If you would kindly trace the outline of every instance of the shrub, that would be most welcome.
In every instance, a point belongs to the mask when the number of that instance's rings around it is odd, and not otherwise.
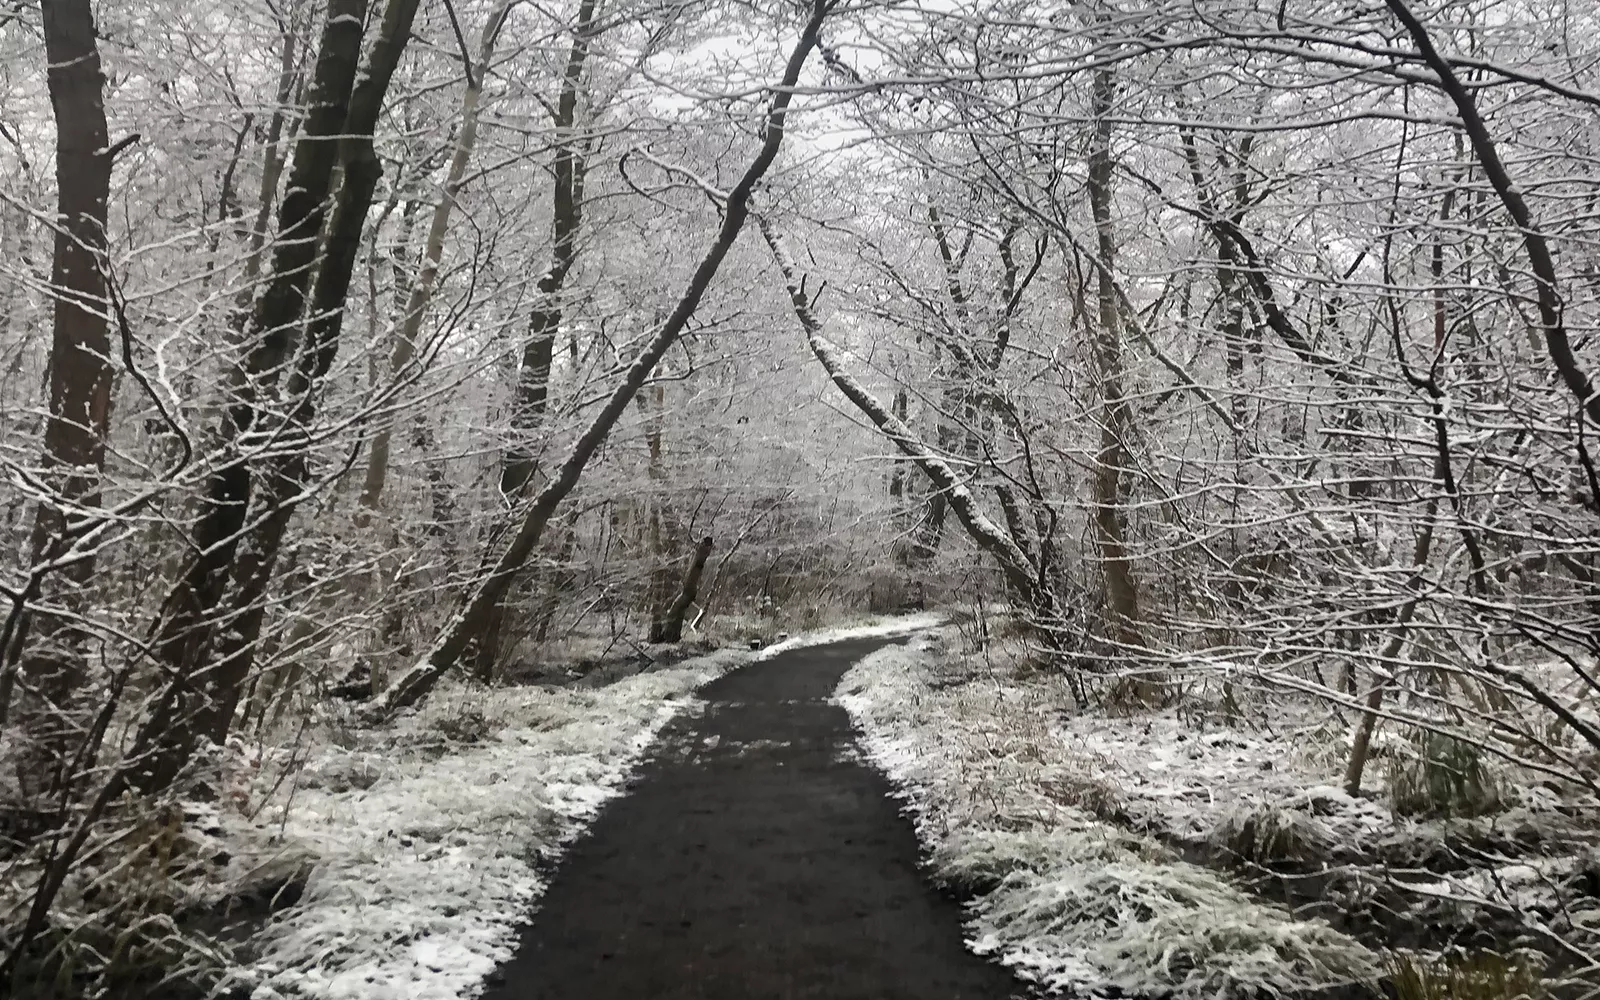
[[[1390,761],[1388,781],[1392,807],[1397,814],[1451,817],[1471,817],[1497,810],[1502,803],[1498,783],[1482,758],[1481,751],[1476,745],[1443,733],[1423,731],[1414,739],[1416,753]]]
[[[1242,861],[1265,866],[1279,863],[1315,861],[1326,857],[1332,852],[1331,837],[1322,825],[1303,812],[1263,804],[1251,810],[1234,813],[1217,824],[1207,835],[1208,843]]]
[[[1386,961],[1386,973],[1397,1000],[1538,1000],[1546,995],[1541,975],[1520,959],[1491,952],[1446,955],[1431,958],[1407,953],[1392,953]]]

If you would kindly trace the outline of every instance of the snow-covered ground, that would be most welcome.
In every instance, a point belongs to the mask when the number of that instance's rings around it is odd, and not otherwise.
[[[730,650],[593,689],[440,687],[418,711],[386,729],[353,734],[350,747],[325,744],[313,749],[285,806],[260,814],[277,826],[279,851],[303,852],[314,865],[303,899],[270,923],[253,966],[238,971],[260,1000],[282,997],[377,1000],[448,1000],[473,994],[496,965],[511,955],[517,927],[544,886],[536,867],[579,833],[619,787],[664,724],[691,707],[695,688],[752,657]],[[246,842],[242,816],[223,820],[225,841]]]
[[[1535,780],[1541,775],[1504,774],[1504,807],[1481,817],[1444,820],[1395,816],[1387,800],[1387,763],[1415,750],[1392,729],[1381,729],[1372,741],[1373,757],[1363,785],[1371,796],[1351,797],[1340,787],[1349,746],[1349,726],[1335,721],[1324,707],[1274,699],[1270,726],[1239,724],[1178,708],[1119,716],[1075,712],[1063,735],[1074,757],[1095,761],[1097,773],[1124,821],[1164,836],[1192,842],[1214,842],[1242,817],[1265,810],[1298,816],[1302,834],[1337,847],[1336,854],[1399,857],[1475,829],[1482,839],[1553,839],[1574,831],[1566,807],[1572,805]]]
[[[695,688],[733,668],[789,649],[849,638],[906,633],[938,623],[938,615],[924,615],[795,636],[755,653],[727,650],[596,688],[475,688],[447,682],[413,714],[381,730],[319,733],[296,777],[274,789],[285,752],[233,750],[231,808],[207,810],[199,824],[230,857],[222,884],[246,879],[259,866],[314,865],[302,900],[272,920],[253,965],[235,971],[257,999],[308,998],[330,1000],[448,1000],[477,994],[486,975],[512,954],[517,928],[544,887],[539,867],[581,832],[623,783],[668,720],[696,707]]]
[[[1120,783],[1127,779],[1112,741],[1090,746],[1062,722],[1071,699],[1061,682],[1044,676],[1020,680],[1007,668],[975,672],[971,661],[948,653],[943,634],[873,654],[845,675],[838,698],[855,720],[868,755],[897,784],[927,849],[935,876],[975,895],[970,904],[970,944],[1048,989],[1074,992],[1173,993],[1188,997],[1300,991],[1377,977],[1379,959],[1359,943],[1319,922],[1300,920],[1241,891],[1215,871],[1183,862],[1153,837],[1097,817],[1120,809]]]

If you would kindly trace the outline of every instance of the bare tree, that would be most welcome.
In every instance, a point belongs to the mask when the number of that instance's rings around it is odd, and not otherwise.
[[[301,498],[308,469],[307,435],[318,384],[336,356],[344,304],[364,223],[381,170],[371,139],[391,79],[409,37],[417,0],[389,3],[364,73],[359,76],[363,0],[329,5],[313,77],[310,116],[292,168],[281,216],[272,279],[257,305],[249,354],[235,378],[223,436],[241,450],[208,484],[206,510],[194,531],[200,552],[173,598],[174,609],[163,625],[156,648],[168,673],[164,692],[141,729],[137,745],[140,785],[147,789],[163,787],[174,778],[201,736],[220,741],[228,730],[260,634],[262,607],[290,517]],[[281,387],[289,419],[272,427],[262,396]],[[285,438],[289,443],[259,469],[251,446]],[[230,617],[216,615],[231,580],[234,584]],[[246,519],[254,501],[258,519],[253,525]],[[336,192],[332,190],[336,166],[342,176]],[[321,253],[313,283],[311,265]]]
[[[493,565],[492,571],[473,591],[443,630],[425,659],[400,677],[369,707],[369,716],[381,718],[417,702],[455,664],[472,639],[479,636],[497,604],[538,545],[553,513],[578,483],[589,462],[668,350],[678,341],[750,215],[749,201],[755,188],[779,155],[785,132],[785,124],[798,78],[812,50],[819,44],[822,26],[837,0],[814,0],[764,117],[761,148],[723,202],[721,226],[670,315],[630,363],[621,382],[611,392],[555,470],[549,483],[533,496],[518,528]]]
[[[49,90],[57,128],[56,159],[58,210],[51,280],[54,313],[49,365],[49,415],[44,434],[43,467],[30,548],[32,567],[0,634],[0,726],[5,723],[15,681],[20,675],[22,720],[46,755],[31,776],[48,785],[60,782],[64,755],[76,744],[81,721],[75,703],[85,682],[92,631],[80,627],[96,571],[95,509],[100,506],[114,376],[109,329],[107,226],[110,178],[116,150],[110,143],[103,95],[104,81],[89,0],[68,0],[43,6]]]

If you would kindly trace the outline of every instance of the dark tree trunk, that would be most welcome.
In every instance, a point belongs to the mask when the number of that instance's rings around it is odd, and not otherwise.
[[[548,408],[549,384],[555,343],[563,318],[562,295],[567,277],[578,259],[577,239],[582,219],[583,164],[574,136],[580,87],[593,33],[596,0],[581,0],[559,93],[553,122],[558,140],[553,163],[552,228],[551,264],[537,284],[535,305],[530,313],[528,332],[520,360],[510,418],[513,435],[502,466],[500,488],[506,498],[517,498],[528,488],[535,466],[533,437],[542,424]],[[492,672],[504,631],[507,608],[499,602],[488,613],[476,642],[476,672]]]
[[[653,627],[649,641],[659,643],[677,642],[681,640],[685,616],[697,598],[699,584],[713,545],[713,538],[707,535],[698,543],[691,562],[684,576],[680,592],[672,604],[659,619],[659,631]]]
[[[1133,418],[1125,392],[1121,344],[1121,312],[1113,275],[1116,250],[1112,214],[1113,160],[1110,147],[1115,80],[1112,71],[1104,68],[1096,73],[1093,95],[1095,124],[1088,162],[1087,185],[1096,231],[1099,262],[1097,288],[1098,322],[1091,336],[1101,393],[1100,446],[1094,458],[1093,515],[1114,638],[1121,642],[1138,643],[1140,618],[1138,594],[1127,545],[1124,518],[1119,501],[1122,475],[1130,461]]]
[[[553,121],[558,141],[553,164],[554,182],[552,213],[552,257],[550,266],[540,279],[519,370],[511,419],[514,438],[505,458],[500,491],[510,498],[524,491],[533,472],[532,436],[541,425],[548,406],[549,381],[555,341],[563,319],[561,296],[568,276],[578,257],[577,238],[582,219],[583,164],[574,136],[580,87],[594,27],[596,0],[581,0]]]
[[[49,414],[44,433],[41,478],[51,492],[39,502],[30,542],[32,571],[27,596],[35,605],[30,616],[16,616],[13,640],[0,675],[0,722],[5,719],[11,696],[13,663],[23,678],[22,720],[45,755],[40,770],[51,772],[77,740],[72,711],[85,678],[90,635],[76,624],[85,603],[84,591],[93,578],[96,562],[93,551],[72,551],[90,522],[75,512],[99,507],[111,405],[112,381],[105,266],[106,230],[112,157],[103,97],[103,79],[90,0],[58,0],[42,5],[49,90],[58,132],[56,161],[59,227],[55,233],[51,291],[54,309],[49,371]],[[69,560],[54,570],[42,566],[65,556]]]
[[[272,279],[251,324],[254,342],[234,385],[235,395],[222,431],[242,453],[208,483],[207,507],[195,532],[201,553],[180,586],[155,648],[168,674],[168,689],[142,727],[135,752],[144,758],[135,780],[145,791],[163,787],[174,778],[201,736],[225,737],[261,631],[265,596],[288,523],[309,474],[309,426],[315,414],[315,389],[337,355],[343,308],[363,226],[381,170],[370,140],[393,72],[407,41],[418,0],[397,0],[389,5],[366,70],[357,81],[366,0],[331,0],[313,76],[311,107],[303,139],[297,151],[282,209]],[[282,394],[288,419],[273,427],[259,425],[268,410],[258,405],[265,394],[277,389],[286,370],[290,376]],[[270,437],[283,453],[266,461],[260,476],[248,449]],[[344,175],[324,245],[320,245],[336,166]],[[244,530],[251,509],[262,518],[254,529]],[[231,581],[235,590],[223,613],[223,596]],[[250,538],[241,552],[240,537]]]

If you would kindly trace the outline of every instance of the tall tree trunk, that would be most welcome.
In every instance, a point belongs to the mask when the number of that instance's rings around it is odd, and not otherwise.
[[[330,0],[308,98],[310,104],[279,215],[278,237],[269,284],[256,303],[250,325],[250,348],[229,385],[233,397],[223,417],[218,437],[239,444],[247,443],[258,419],[260,398],[291,355],[296,324],[301,317],[315,263],[338,154],[338,145],[359,57],[367,0]],[[182,686],[208,654],[214,630],[207,624],[229,580],[249,498],[252,472],[248,457],[240,455],[214,473],[207,484],[204,509],[194,531],[196,557],[168,602],[167,617],[155,641],[157,659],[170,673],[170,682]]]
[[[1091,339],[1102,404],[1100,408],[1100,442],[1095,459],[1093,516],[1114,640],[1132,644],[1140,641],[1138,595],[1127,548],[1119,495],[1121,476],[1131,458],[1129,443],[1134,425],[1125,392],[1121,345],[1121,314],[1114,274],[1116,247],[1111,201],[1112,159],[1110,147],[1115,80],[1113,71],[1105,69],[1096,72],[1093,93],[1094,128],[1088,162],[1088,190],[1096,231],[1099,266],[1097,270],[1098,325]]]
[[[93,637],[77,625],[96,566],[95,551],[73,551],[85,514],[100,506],[112,387],[105,262],[110,175],[113,161],[103,97],[104,84],[90,0],[56,0],[42,6],[50,95],[57,127],[58,227],[55,234],[51,289],[54,310],[49,368],[49,414],[44,433],[41,480],[50,493],[40,498],[30,540],[33,613],[18,630],[20,657],[15,664],[23,683],[22,721],[43,753],[42,771],[53,772],[61,756],[70,753],[78,735],[73,708],[87,675],[87,647]],[[6,717],[12,687],[11,656],[0,671],[0,721]]]
[[[167,690],[142,727],[135,751],[144,758],[135,780],[147,791],[171,782],[202,734],[219,740],[227,731],[261,626],[266,591],[289,519],[301,498],[309,470],[310,425],[315,413],[316,386],[336,357],[345,300],[366,217],[381,170],[371,139],[396,64],[408,39],[418,0],[395,0],[388,6],[368,64],[357,80],[366,0],[331,0],[314,73],[312,106],[284,201],[272,281],[257,308],[252,327],[256,339],[235,384],[237,398],[229,410],[225,436],[244,452],[208,483],[208,506],[196,531],[202,552],[175,595],[177,606],[162,631],[155,649],[169,673]],[[290,377],[282,393],[287,418],[278,426],[260,426],[268,412],[258,405],[264,391],[276,388],[285,369]],[[276,439],[284,453],[267,461],[260,477],[247,447],[256,439]],[[320,241],[336,165],[343,175],[325,241]],[[229,580],[236,582],[226,614],[218,614]],[[248,510],[258,511],[257,524],[246,530]],[[304,321],[304,338],[293,336]]]
[[[777,157],[783,141],[786,117],[800,72],[819,39],[821,25],[838,0],[813,0],[807,21],[791,53],[781,81],[775,86],[765,119],[761,149],[727,197],[719,230],[673,311],[632,362],[622,380],[567,453],[550,480],[530,502],[520,526],[486,578],[480,582],[441,633],[427,657],[402,676],[368,707],[368,718],[382,718],[423,698],[444,673],[454,666],[536,548],[553,513],[576,486],[587,465],[662,358],[678,340],[748,219],[750,195]]]
[[[888,483],[888,495],[897,510],[905,492],[905,459],[896,459],[892,467]],[[907,389],[902,385],[897,385],[891,400],[890,410],[892,416],[904,423],[909,420],[909,398]]]
[[[583,168],[575,133],[580,88],[594,30],[596,0],[581,0],[555,112],[556,147],[553,166],[552,240],[551,263],[539,281],[519,370],[511,419],[513,435],[502,470],[501,491],[506,497],[516,497],[525,489],[534,472],[533,435],[541,425],[547,408],[554,344],[563,319],[562,293],[568,276],[578,257],[577,239],[582,219]]]
[[[389,366],[390,377],[403,378],[415,358],[422,325],[438,285],[440,267],[451,218],[466,180],[466,173],[476,144],[484,79],[494,55],[496,42],[514,0],[501,0],[491,12],[481,32],[475,65],[465,66],[466,82],[461,104],[460,125],[452,157],[438,204],[434,207],[420,269],[407,295]],[[366,510],[378,510],[387,479],[393,429],[385,425],[374,437],[370,447],[361,503]]]
[[[1236,603],[1244,597],[1244,564],[1249,548],[1248,532],[1240,527],[1242,505],[1251,492],[1245,473],[1245,462],[1250,457],[1248,400],[1245,394],[1245,324],[1248,290],[1232,264],[1231,243],[1218,235],[1219,254],[1215,269],[1219,317],[1218,332],[1223,347],[1231,422],[1234,479],[1229,498],[1229,555],[1233,563],[1222,587],[1225,598]],[[1193,128],[1179,127],[1180,141],[1194,188],[1197,205],[1214,233],[1219,209],[1202,166],[1196,137]],[[1231,221],[1238,223],[1249,205],[1242,179],[1236,187]]]
[[[646,527],[648,554],[650,565],[646,601],[651,617],[648,634],[652,642],[666,630],[666,615],[680,582],[672,567],[672,553],[678,543],[680,531],[667,508],[666,472],[664,466],[663,426],[665,415],[665,386],[658,383],[639,395],[638,400],[643,417],[648,460],[647,473],[650,484],[649,507]]]
[[[314,286],[305,335],[291,370],[287,389],[288,415],[278,437],[296,446],[268,461],[255,506],[266,515],[251,532],[235,572],[237,582],[229,604],[236,625],[225,633],[218,645],[217,664],[206,681],[196,719],[195,730],[219,743],[226,737],[240,694],[251,670],[266,611],[266,599],[289,523],[311,477],[309,442],[320,384],[338,355],[345,308],[365,225],[382,171],[372,140],[392,78],[409,38],[419,0],[390,0],[366,67],[353,89],[340,150],[342,177]]]
[[[555,343],[563,318],[562,296],[566,281],[578,258],[578,236],[582,220],[584,164],[579,152],[575,130],[582,79],[593,36],[597,0],[581,0],[555,109],[554,124],[557,140],[553,168],[551,263],[536,285],[536,298],[518,368],[510,414],[512,436],[502,464],[500,490],[507,499],[520,498],[534,476],[535,438],[548,409],[549,385]],[[481,676],[492,673],[502,644],[507,610],[502,600],[488,612],[477,640],[475,671]]]

